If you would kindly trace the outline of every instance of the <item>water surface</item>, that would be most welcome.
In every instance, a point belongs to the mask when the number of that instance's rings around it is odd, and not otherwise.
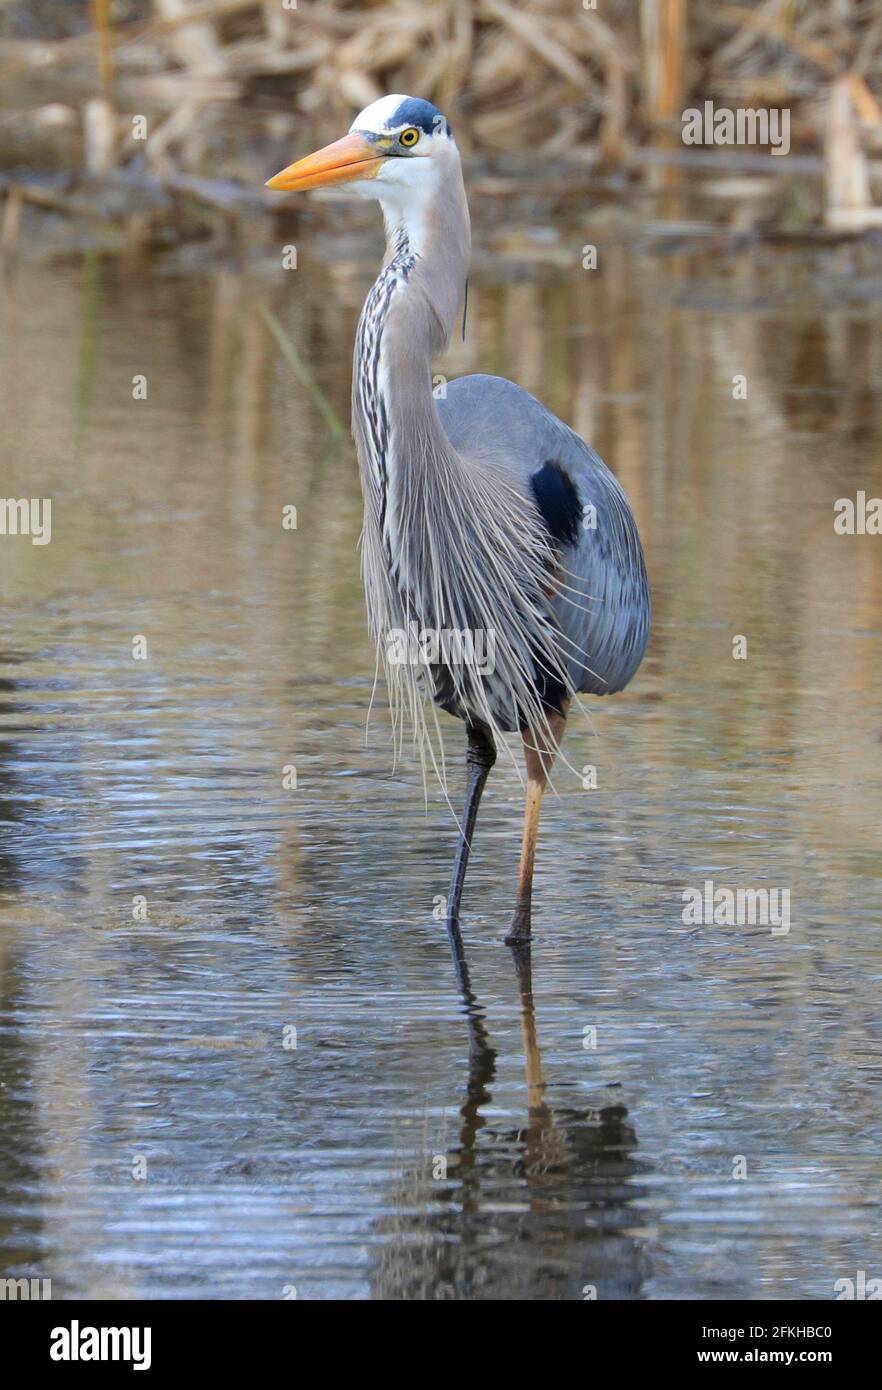
[[[645,543],[656,611],[649,654],[630,690],[573,720],[540,837],[532,968],[504,948],[520,835],[520,784],[503,758],[486,794],[464,907],[465,976],[458,981],[435,903],[446,890],[455,832],[449,809],[408,758],[394,773],[381,692],[365,739],[374,663],[365,630],[357,551],[361,501],[351,452],[279,350],[258,308],[271,307],[328,403],[346,421],[353,327],[378,248],[371,240],[333,250],[311,226],[301,238],[301,270],[172,275],[146,262],[21,266],[2,301],[2,494],[53,498],[51,544],[0,536],[0,983],[0,1272],[52,1278],[53,1296],[248,1298],[831,1298],[836,1279],[880,1270],[880,820],[882,816],[882,538],[834,534],[834,500],[882,490],[882,317],[877,250],[651,256],[610,239],[593,274],[579,268],[586,228],[559,234],[558,255],[513,274],[490,254],[475,267],[467,341],[453,346],[444,371],[495,371],[520,381],[595,443],[629,491]],[[791,891],[791,927],[684,924],[682,891],[705,882]],[[444,718],[453,795],[462,793],[462,727]],[[297,507],[297,531],[281,527],[284,507]]]

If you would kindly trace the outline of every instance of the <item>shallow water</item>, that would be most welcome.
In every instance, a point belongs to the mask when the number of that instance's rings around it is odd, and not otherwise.
[[[0,1087],[0,1274],[51,1277],[54,1296],[297,1298],[832,1298],[835,1280],[880,1270],[880,820],[882,816],[882,538],[833,534],[834,500],[882,492],[882,308],[877,251],[652,257],[610,246],[598,270],[508,276],[488,257],[472,279],[468,340],[453,346],[446,370],[510,374],[591,438],[627,487],[645,542],[656,610],[650,652],[630,690],[573,720],[540,840],[532,972],[503,946],[520,838],[520,785],[502,759],[485,798],[465,900],[466,976],[459,985],[435,905],[446,889],[455,833],[450,811],[409,759],[394,773],[381,698],[364,741],[373,674],[357,562],[360,498],[352,456],[276,344],[257,308],[271,307],[324,395],[345,422],[353,326],[378,248],[356,242],[356,263],[304,229],[300,272],[169,276],[143,263],[20,268],[2,301],[2,494],[53,498],[51,544],[0,535],[0,891],[3,1022]],[[716,886],[789,889],[791,927],[683,923],[683,889]],[[462,788],[462,727],[444,720],[455,796]],[[577,772],[596,766],[598,788],[585,791]],[[297,531],[280,526],[284,506],[297,506]],[[734,375],[747,376],[747,400],[732,399]],[[747,660],[732,659],[735,636],[747,637]],[[132,399],[134,376],[146,377],[147,400]]]

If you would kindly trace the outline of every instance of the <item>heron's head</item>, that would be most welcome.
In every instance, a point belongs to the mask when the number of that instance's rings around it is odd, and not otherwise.
[[[379,200],[388,218],[415,220],[451,178],[461,182],[459,156],[447,118],[427,100],[398,94],[384,97],[362,110],[345,137],[289,166],[268,181],[267,188],[285,191],[303,191],[326,186],[347,184],[354,193]]]

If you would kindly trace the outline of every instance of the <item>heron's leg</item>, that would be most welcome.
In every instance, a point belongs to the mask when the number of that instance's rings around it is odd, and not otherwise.
[[[529,941],[531,933],[531,906],[533,871],[542,797],[566,721],[566,714],[550,713],[547,719],[555,741],[551,744],[547,734],[525,730],[523,736],[527,774],[527,785],[517,901],[506,941],[511,944]]]
[[[458,924],[462,891],[465,878],[472,838],[481,796],[489,773],[496,760],[496,749],[492,737],[480,727],[467,725],[468,742],[466,758],[469,775],[469,780],[460,838],[452,875],[447,907],[447,924]]]

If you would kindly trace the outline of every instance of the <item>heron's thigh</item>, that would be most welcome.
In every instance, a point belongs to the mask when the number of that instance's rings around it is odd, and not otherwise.
[[[547,730],[524,730],[522,735],[524,746],[528,782],[538,783],[541,788],[545,786],[565,729],[567,714],[567,710],[562,713],[549,713],[548,722],[552,737],[551,739]]]

